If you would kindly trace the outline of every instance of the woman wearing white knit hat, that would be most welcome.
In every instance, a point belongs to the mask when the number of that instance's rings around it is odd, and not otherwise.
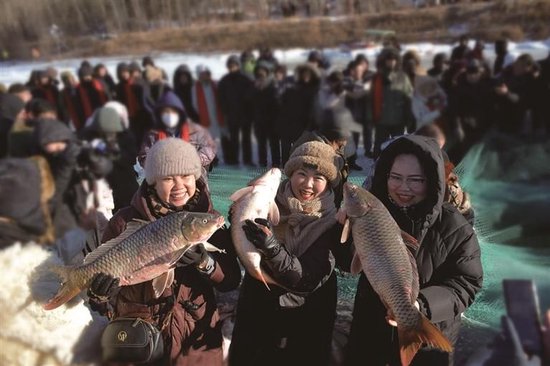
[[[164,354],[157,364],[168,365],[221,365],[223,361],[221,328],[213,289],[227,291],[235,289],[241,280],[240,269],[234,253],[230,232],[224,225],[208,241],[225,250],[226,254],[208,253],[201,244],[189,250],[177,263],[174,281],[163,293],[160,298],[153,298],[151,291],[152,281],[118,288],[118,280],[103,274],[97,275],[89,289],[90,301],[93,308],[105,314],[109,313],[113,317],[140,317],[151,322],[162,330],[164,342]],[[120,210],[110,221],[102,239],[103,243],[121,234],[125,229],[127,223],[133,219],[152,221],[178,211],[213,212],[210,194],[201,172],[201,161],[194,146],[178,138],[168,138],[157,142],[148,151],[145,166],[145,180],[134,196],[130,206]],[[108,309],[107,303],[114,304],[112,309]]]

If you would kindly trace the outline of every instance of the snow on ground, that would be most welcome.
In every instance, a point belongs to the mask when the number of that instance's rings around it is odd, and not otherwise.
[[[225,62],[228,56],[233,53],[241,54],[239,50],[235,52],[205,53],[169,53],[165,52],[151,53],[157,65],[163,68],[167,73],[170,79],[175,69],[181,64],[186,64],[194,71],[197,65],[204,64],[210,68],[215,79],[219,79],[226,73]],[[52,65],[61,71],[69,70],[75,74],[83,58],[48,61],[39,61],[8,63],[0,63],[0,83],[9,84],[17,82],[26,82],[32,69],[43,69]],[[380,45],[366,48],[349,50],[342,48],[328,48],[323,51],[335,67],[343,67],[359,53],[365,53],[373,65],[376,56],[380,50]],[[550,49],[550,38],[546,40],[518,42],[520,43],[509,42],[509,51],[516,57],[523,53],[531,53],[537,60],[546,57]],[[428,42],[403,44],[403,52],[412,49],[418,51],[422,58],[423,66],[427,68],[431,65],[431,60],[436,53],[443,52],[450,53],[454,45],[436,44]],[[306,60],[310,49],[296,48],[295,49],[277,50],[274,53],[281,63],[286,64],[291,67]],[[114,57],[92,57],[87,59],[93,64],[101,62],[105,64],[112,75],[116,76],[116,65],[123,61],[127,62],[134,61],[141,63],[141,57],[131,56],[116,56]],[[494,60],[494,46],[491,42],[485,45],[485,54],[489,61]],[[475,41],[471,41],[469,46],[473,47]]]

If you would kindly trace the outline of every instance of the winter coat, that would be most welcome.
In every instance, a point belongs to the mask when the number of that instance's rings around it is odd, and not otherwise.
[[[174,91],[181,100],[184,106],[186,112],[191,120],[195,122],[199,122],[199,118],[198,113],[195,109],[193,105],[192,95],[192,91],[193,85],[195,81],[189,68],[187,65],[180,65],[174,72],[173,81],[173,85]],[[182,74],[186,74],[189,81],[187,84],[182,84],[180,81],[180,77]]]
[[[488,80],[482,79],[478,82],[474,84],[470,83],[466,80],[466,74],[462,74],[457,80],[457,84],[450,96],[449,105],[449,113],[452,119],[457,119],[463,124],[467,124],[470,128],[482,131],[486,131],[490,125],[491,105],[491,95],[490,86]]]
[[[94,79],[91,81],[82,81],[76,88],[77,111],[78,121],[73,121],[74,126],[78,130],[84,126],[85,122],[93,113],[96,109],[104,105],[110,98],[106,84],[101,79]]]
[[[255,87],[250,89],[249,104],[252,110],[251,113],[253,123],[255,128],[255,132],[260,129],[270,135],[278,135],[279,132],[276,123],[279,107],[277,99],[277,93],[274,82],[270,81],[264,88]]]
[[[368,100],[366,117],[367,123],[373,123],[377,125],[388,127],[401,126],[414,130],[415,119],[412,113],[411,104],[413,88],[407,76],[404,72],[398,70],[387,74],[378,71],[374,76],[372,81],[370,97]]]
[[[18,97],[15,95],[9,94],[0,94],[0,158],[5,157],[7,153],[8,141],[8,134],[16,120],[17,116],[24,108],[24,102]]]
[[[160,121],[160,110],[165,107],[170,107],[179,111],[180,121],[177,127],[173,129],[167,129],[162,122],[158,122],[155,129],[148,132],[143,141],[138,156],[140,163],[144,166],[146,155],[150,148],[157,141],[169,137],[179,137],[195,146],[200,157],[202,166],[208,171],[208,168],[216,156],[216,152],[217,148],[215,143],[207,129],[198,124],[193,122],[188,119],[181,101],[174,92],[168,90],[159,101],[156,108],[157,120]]]
[[[151,291],[152,281],[130,286],[123,287],[112,301],[113,305],[113,318],[122,317],[139,317],[152,321],[159,328],[165,325],[162,331],[165,353],[158,365],[175,365],[179,366],[198,365],[222,365],[222,338],[221,327],[213,288],[223,292],[235,289],[241,280],[240,269],[234,252],[229,230],[224,227],[216,232],[208,241],[221,249],[225,249],[227,253],[211,253],[216,262],[215,270],[209,275],[201,274],[194,266],[176,267],[174,283],[157,299],[152,298]],[[146,202],[148,183],[144,182],[134,197],[130,206],[121,210],[111,219],[102,239],[103,243],[117,236],[124,231],[127,223],[135,218],[150,221],[156,220]],[[210,195],[204,181],[197,180],[198,199],[190,201],[185,209],[194,212],[212,212]]]
[[[249,94],[253,84],[249,77],[240,72],[231,72],[222,77],[218,84],[218,99],[221,110],[224,116],[224,119],[229,126],[239,126],[245,124],[249,118],[246,108],[246,96]]]
[[[315,102],[319,88],[320,78],[317,71],[312,71],[312,78],[310,82],[306,83],[299,81],[285,91],[281,98],[281,107],[279,117],[277,121],[277,127],[281,133],[281,137],[286,140],[293,142],[307,129],[314,125],[315,115]],[[314,70],[310,65],[306,66]]]
[[[382,153],[377,163],[373,182],[372,191],[385,205],[402,230],[410,234],[418,240],[420,247],[414,254],[418,271],[420,289],[418,300],[421,312],[442,331],[445,336],[454,344],[458,338],[461,322],[461,314],[473,303],[476,294],[481,288],[483,277],[478,240],[472,227],[450,203],[443,203],[445,191],[445,174],[442,154],[434,140],[420,136],[409,135],[395,140]],[[385,319],[387,312],[385,307],[362,272],[358,285],[347,353],[347,365],[365,364],[367,359],[369,365],[400,365],[399,352],[396,329],[389,325]],[[392,204],[388,196],[387,187],[387,177],[395,157],[402,153],[414,153],[420,160],[428,180],[428,195],[425,200],[405,211]],[[448,365],[450,361],[447,353],[434,350],[421,349],[413,361],[413,365]]]
[[[284,248],[272,259],[262,259],[263,268],[289,290],[273,285],[268,290],[263,283],[246,274],[240,292],[235,323],[229,355],[229,364],[237,366],[256,365],[327,365],[330,357],[332,334],[336,312],[337,279],[334,271],[335,263],[346,267],[349,263],[348,246],[340,244],[342,225],[334,224],[318,237],[305,252],[298,257],[291,254]]]

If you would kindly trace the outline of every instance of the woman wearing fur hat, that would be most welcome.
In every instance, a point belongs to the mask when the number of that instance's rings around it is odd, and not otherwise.
[[[246,220],[243,228],[247,237],[262,255],[262,266],[282,287],[272,285],[269,291],[263,283],[246,274],[241,288],[229,357],[230,365],[325,365],[329,364],[332,334],[336,312],[337,279],[334,270],[337,256],[339,264],[347,247],[338,243],[342,228],[336,221],[333,188],[339,184],[341,178],[339,172],[341,160],[329,145],[318,141],[311,141],[298,146],[283,169],[288,178],[280,184],[275,201],[281,214],[281,220],[276,227],[264,219]]]
[[[175,272],[175,279],[171,286],[165,289],[160,298],[152,298],[152,281],[118,288],[118,280],[103,274],[97,275],[89,290],[91,306],[112,318],[125,317],[140,317],[152,322],[161,330],[164,342],[164,353],[157,365],[222,365],[222,340],[221,325],[214,295],[214,288],[220,291],[228,291],[236,288],[240,280],[240,269],[234,252],[229,230],[223,226],[208,241],[228,252],[209,254],[201,244],[186,252],[178,262]],[[201,176],[201,161],[194,147],[181,139],[168,138],[155,143],[149,151],[145,166],[146,179],[133,197],[131,205],[121,210],[111,219],[102,239],[105,242],[121,234],[132,219],[154,221],[171,213],[184,210],[194,212],[214,212],[206,183]]]

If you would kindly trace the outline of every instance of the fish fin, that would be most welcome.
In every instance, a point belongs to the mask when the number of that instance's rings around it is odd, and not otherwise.
[[[433,325],[423,314],[419,313],[420,317],[417,327],[413,328],[400,328],[398,325],[398,334],[400,349],[401,360],[402,366],[406,366],[410,364],[423,343],[446,352],[452,352],[452,346],[447,338],[442,334],[440,330]]]
[[[230,199],[231,201],[236,202],[247,194],[253,191],[254,187],[252,186],[248,186],[235,191],[232,195],[231,193]]]
[[[350,235],[350,227],[351,227],[349,218],[347,219],[346,219],[342,232],[340,242],[343,243],[347,242],[348,239]]]
[[[362,270],[362,265],[358,254],[356,253],[355,253],[352,260],[351,265],[350,272],[353,274],[359,274]]]
[[[221,249],[214,245],[208,242],[203,242],[202,244],[204,245],[205,249],[209,252],[217,252],[226,254],[227,253],[225,249]]]
[[[152,284],[154,296],[155,298],[159,298],[161,296],[165,289],[169,287],[173,283],[174,277],[174,269],[170,269],[170,270],[160,275],[152,280]]]
[[[271,291],[271,290],[261,270],[262,269],[258,269],[258,274],[260,278],[260,279],[269,291]]]
[[[54,266],[50,269],[57,274],[62,280],[61,286],[57,292],[47,303],[43,305],[43,310],[52,310],[64,304],[70,300],[77,295],[80,291],[80,289],[74,286],[69,280],[74,267],[70,266]]]
[[[181,249],[166,255],[167,256],[163,256],[163,258],[171,258],[166,261],[169,263],[169,266],[173,266],[183,255],[190,247],[191,246],[186,246],[185,248]]]
[[[274,225],[278,225],[278,224],[280,220],[280,215],[278,207],[275,202],[276,201],[271,201],[270,203],[268,217],[273,224]]]
[[[127,223],[126,228],[120,235],[102,244],[87,255],[84,259],[83,264],[88,264],[92,262],[107,252],[112,248],[131,235],[136,232],[143,227],[146,226],[149,222],[141,220],[132,220]]]
[[[414,253],[416,253],[420,246],[416,238],[402,230],[401,231],[401,235],[404,242],[408,249],[409,248]]]

